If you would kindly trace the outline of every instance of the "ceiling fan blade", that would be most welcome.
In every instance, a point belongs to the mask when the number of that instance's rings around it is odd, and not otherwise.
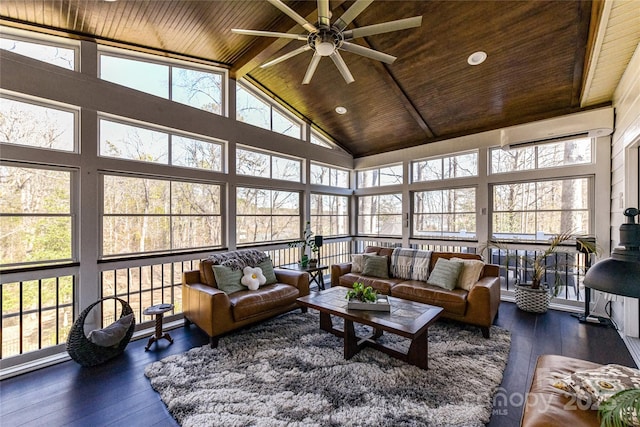
[[[336,66],[343,77],[347,84],[354,82],[354,79],[346,64],[336,49],[330,56]]]
[[[390,32],[392,32],[421,26],[422,20],[422,16],[415,17],[397,20],[353,29],[344,32],[343,35],[346,40]]]
[[[272,60],[261,65],[260,67],[262,68],[266,68],[286,60],[306,51],[311,50],[310,46],[305,44],[305,45],[286,54]]]
[[[344,30],[347,26],[371,4],[374,0],[356,0],[356,2],[344,13],[342,15],[333,25],[335,27],[340,31]]]
[[[312,33],[317,32],[317,28],[284,3],[280,0],[266,0],[270,3],[284,13],[294,20],[306,30]]]
[[[309,84],[315,72],[320,60],[322,57],[318,53],[314,53],[314,56],[313,56],[305,74],[302,84]]]
[[[305,41],[309,38],[305,35],[300,35],[288,33],[273,32],[267,31],[254,30],[236,29],[232,29],[231,32],[237,34],[253,36],[260,36],[273,37],[294,39]]]
[[[331,13],[330,11],[329,0],[317,0],[318,10],[318,21],[321,27],[330,28],[330,19]]]
[[[368,48],[357,44],[347,42],[343,42],[340,49],[353,53],[376,60],[389,64],[392,64],[397,58],[391,55]]]

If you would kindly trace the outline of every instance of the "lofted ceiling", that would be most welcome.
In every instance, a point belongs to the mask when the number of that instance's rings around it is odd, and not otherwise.
[[[423,16],[422,27],[356,39],[356,43],[397,56],[395,63],[388,65],[347,52],[340,52],[356,81],[347,85],[330,59],[323,58],[309,86],[301,84],[313,52],[306,52],[268,68],[259,68],[260,64],[303,45],[303,41],[231,34],[233,28],[300,33],[306,32],[292,20],[266,1],[219,0],[215,1],[174,0],[170,1],[3,0],[0,4],[1,23],[17,26],[33,25],[46,30],[57,30],[73,36],[129,45],[139,49],[148,48],[165,53],[212,61],[229,69],[233,78],[247,77],[269,91],[319,128],[355,157],[359,157],[570,113],[592,106],[610,104],[612,95],[599,96],[591,102],[582,102],[581,93],[589,92],[586,84],[591,48],[603,46],[597,42],[599,18],[610,15],[604,3],[636,3],[570,0],[494,1],[375,1],[352,22],[347,29],[416,16]],[[287,5],[311,22],[316,22],[316,1],[285,1]],[[352,5],[352,1],[330,0],[333,21]],[[489,54],[487,60],[479,66],[468,66],[467,57],[479,49]],[[347,107],[347,115],[336,115],[335,106]]]

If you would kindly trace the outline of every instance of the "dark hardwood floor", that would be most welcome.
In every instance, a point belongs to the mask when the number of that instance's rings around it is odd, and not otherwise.
[[[208,343],[208,337],[192,324],[189,328],[172,329],[173,346],[164,340],[153,345],[150,351],[144,352],[146,338],[131,342],[122,356],[94,368],[83,368],[71,361],[18,376],[0,382],[0,426],[103,426],[107,425],[146,426],[169,426],[177,425],[144,375],[144,367],[149,363]],[[509,404],[496,406],[489,427],[519,426],[523,400],[531,379],[537,356],[543,354],[560,354],[589,360],[600,363],[617,363],[635,367],[635,363],[615,329],[583,324],[567,313],[551,311],[543,315],[534,315],[520,311],[512,303],[502,303],[497,324],[512,332],[512,344],[509,359],[499,394]]]

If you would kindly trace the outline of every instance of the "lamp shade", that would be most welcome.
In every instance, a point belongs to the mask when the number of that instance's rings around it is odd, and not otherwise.
[[[635,218],[639,213],[638,209],[630,208],[624,211],[628,221],[620,226],[620,240],[625,248],[614,248],[611,257],[596,263],[588,270],[584,278],[584,285],[589,288],[613,294],[630,297],[640,298],[640,224],[635,223]]]

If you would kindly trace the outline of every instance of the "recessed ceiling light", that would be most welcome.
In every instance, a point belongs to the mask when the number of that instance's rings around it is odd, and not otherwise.
[[[346,114],[348,110],[343,106],[337,106],[335,109],[336,113],[341,114],[341,115]]]
[[[469,65],[476,66],[474,65],[479,65],[485,61],[487,57],[487,53],[483,51],[478,51],[473,53],[468,57],[467,61]]]

